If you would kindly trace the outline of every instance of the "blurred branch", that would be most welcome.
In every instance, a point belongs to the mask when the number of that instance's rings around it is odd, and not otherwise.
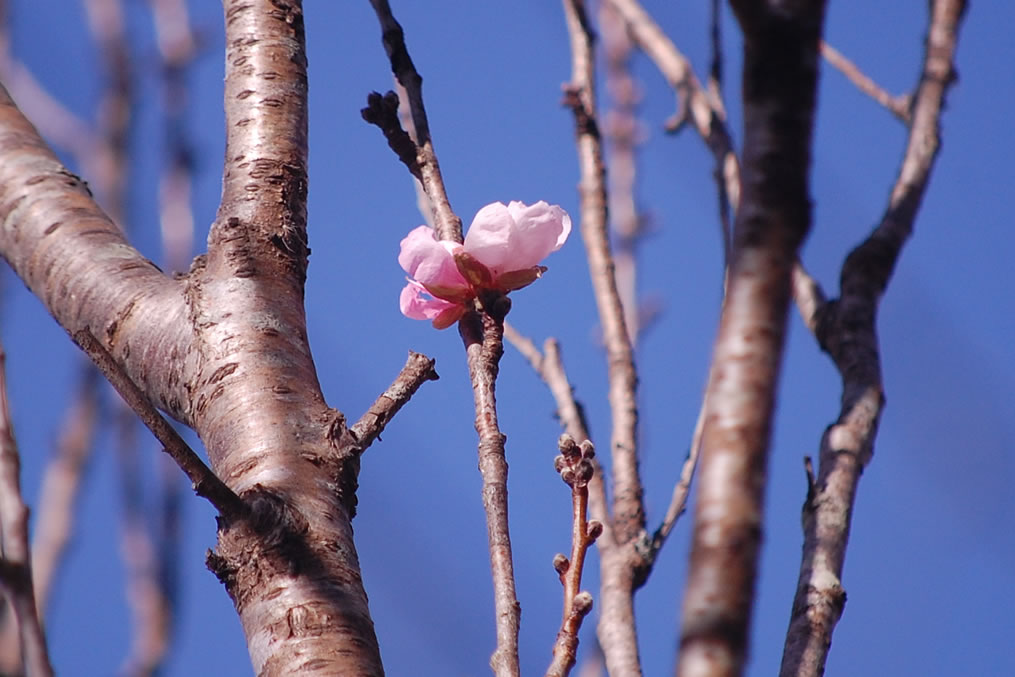
[[[497,415],[495,389],[500,360],[503,354],[503,318],[510,306],[506,296],[484,300],[484,312],[469,312],[459,321],[459,331],[465,346],[475,405],[475,427],[479,437],[478,453],[483,485],[482,493],[487,524],[495,602],[497,648],[489,663],[498,677],[516,677],[519,673],[518,638],[520,618],[520,606],[516,596],[508,516],[507,465],[504,446],[506,437],[500,431]]]
[[[554,559],[554,568],[558,573],[564,589],[563,620],[553,651],[553,660],[546,673],[547,677],[565,677],[575,665],[579,630],[584,619],[592,609],[593,600],[590,593],[580,591],[586,553],[603,531],[603,525],[595,520],[588,522],[586,516],[589,498],[588,485],[595,473],[593,444],[586,439],[579,445],[566,433],[560,437],[558,445],[561,453],[554,460],[555,467],[564,482],[571,488],[572,500],[572,546],[570,559],[559,553]]]
[[[26,673],[32,677],[50,677],[53,673],[46,645],[46,641],[33,590],[28,524],[29,512],[20,491],[20,459],[11,421],[6,384],[6,353],[0,345],[0,590],[9,602],[19,634],[22,663]]]
[[[894,96],[889,93],[861,71],[858,66],[833,47],[823,40],[821,46],[821,54],[827,62],[839,71],[862,92],[887,109],[908,126],[912,122],[910,109],[911,97],[907,95]]]
[[[878,307],[905,242],[909,238],[940,147],[940,118],[949,86],[956,80],[954,61],[960,24],[966,8],[966,0],[934,0],[906,150],[885,213],[872,234],[848,255],[841,270],[839,299],[825,301],[802,273],[795,276],[803,283],[795,285],[798,306],[822,349],[828,353],[841,375],[843,387],[840,415],[821,438],[817,479],[811,482],[803,510],[804,543],[799,577],[782,659],[781,677],[823,675],[832,633],[842,613],[846,599],[841,579],[857,487],[864,468],[870,462],[884,400],[876,321]]]
[[[610,223],[614,234],[615,249],[613,253],[618,292],[622,300],[625,313],[625,322],[631,345],[636,346],[644,329],[655,317],[649,316],[643,324],[641,315],[644,309],[639,305],[637,287],[637,248],[644,236],[646,219],[639,211],[635,194],[637,165],[635,152],[644,139],[640,123],[636,116],[638,103],[641,97],[638,85],[631,74],[629,61],[632,50],[632,44],[623,23],[610,4],[602,1],[599,6],[599,24],[602,36],[606,67],[606,85],[613,107],[606,113],[603,131],[605,138]]]
[[[678,98],[678,113],[666,124],[670,132],[678,131],[687,121],[691,121],[711,152],[716,162],[715,176],[719,193],[721,236],[728,265],[732,240],[728,212],[736,210],[740,202],[740,169],[727,126],[725,110],[716,93],[710,94],[699,82],[688,59],[683,55],[636,0],[603,0],[613,6],[623,19],[634,41],[653,62],[674,89]]]
[[[717,677],[741,675],[745,665],[760,546],[769,441],[786,326],[793,263],[810,227],[809,175],[818,67],[818,45],[825,12],[822,1],[787,6],[735,0],[731,2],[744,35],[743,86],[745,138],[742,172],[743,183],[736,218],[727,289],[708,382],[707,405],[702,431],[701,463],[688,576],[683,599],[677,674],[682,677],[707,674]]]
[[[406,47],[403,29],[394,17],[387,0],[370,0],[382,29],[382,41],[391,63],[392,70],[397,80],[406,90],[413,122],[416,151],[416,163],[419,168],[419,178],[434,210],[435,229],[440,239],[459,242],[463,240],[461,219],[453,212],[445,189],[439,165],[433,146],[422,96],[422,79],[416,70]],[[401,151],[396,151],[402,159]]]

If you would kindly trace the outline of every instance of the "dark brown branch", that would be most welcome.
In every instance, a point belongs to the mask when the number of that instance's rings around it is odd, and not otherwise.
[[[23,499],[20,488],[20,459],[11,420],[6,387],[6,353],[0,345],[0,593],[9,601],[19,633],[21,658],[26,674],[35,677],[50,677],[53,673],[46,645],[46,640],[33,591],[28,522],[29,510]]]
[[[367,122],[380,128],[386,139],[389,146],[416,179],[422,182],[422,176],[417,157],[417,145],[406,131],[402,128],[399,113],[399,97],[395,92],[389,91],[383,96],[376,92],[369,94],[367,98],[367,106],[361,110],[361,116]]]
[[[911,122],[910,97],[906,95],[893,96],[885,90],[860,70],[858,66],[833,47],[822,40],[821,45],[821,54],[827,62],[839,71],[862,92],[887,109],[899,119],[908,126]]]
[[[520,606],[516,596],[509,526],[507,481],[508,467],[505,456],[505,436],[500,431],[497,416],[495,389],[500,360],[503,354],[503,318],[510,306],[507,297],[496,297],[485,301],[485,312],[468,312],[459,323],[459,331],[465,346],[475,405],[475,426],[479,437],[478,452],[483,485],[482,495],[486,516],[495,602],[497,648],[489,663],[498,677],[516,677],[519,673],[518,638],[520,618]]]
[[[416,164],[419,169],[419,178],[430,201],[434,214],[435,229],[440,239],[458,242],[462,242],[463,238],[461,219],[451,209],[431,137],[422,95],[422,78],[416,70],[406,47],[403,29],[394,17],[387,0],[370,0],[378,18],[382,33],[382,41],[390,61],[392,70],[397,80],[407,92],[416,143]],[[400,149],[395,149],[401,159],[402,155]]]
[[[741,199],[736,218],[727,297],[723,306],[706,397],[707,407],[702,436],[702,455],[688,578],[684,595],[677,675],[684,676],[706,674],[718,677],[741,675],[745,664],[760,546],[769,440],[785,334],[792,270],[797,252],[810,227],[809,170],[824,2],[800,2],[790,6],[735,0],[731,2],[744,34],[743,91],[745,132]]]
[[[841,271],[840,297],[826,302],[815,284],[801,271],[795,275],[797,303],[808,326],[813,328],[820,347],[828,353],[841,375],[843,388],[839,419],[827,429],[820,443],[818,475],[811,481],[803,512],[804,540],[801,566],[779,675],[783,677],[817,676],[823,674],[833,631],[843,611],[846,596],[841,582],[853,508],[860,476],[871,459],[884,400],[876,320],[878,307],[904,244],[912,234],[914,224],[940,145],[939,122],[948,89],[955,79],[954,61],[960,23],[967,4],[964,0],[935,0],[931,6],[931,17],[907,146],[885,214],[874,232],[846,258]]]
[[[592,443],[586,439],[579,445],[569,435],[563,434],[558,443],[560,453],[555,459],[554,464],[563,481],[571,487],[572,501],[572,546],[570,559],[559,553],[554,559],[554,568],[558,573],[564,589],[563,616],[562,624],[554,646],[552,662],[546,673],[547,677],[565,677],[575,665],[579,640],[578,635],[582,622],[593,606],[591,594],[580,591],[586,553],[603,531],[603,525],[596,521],[586,521],[589,498],[588,486],[595,474],[594,451]]]
[[[160,414],[115,360],[88,330],[76,332],[72,337],[77,344],[91,359],[128,405],[162,445],[164,450],[177,464],[190,480],[196,494],[205,498],[224,516],[230,518],[239,518],[247,513],[247,508],[241,499],[218,478]]]
[[[377,399],[350,429],[354,435],[356,444],[360,453],[370,446],[373,441],[378,438],[388,423],[426,381],[438,380],[439,377],[434,367],[436,361],[422,354],[410,351],[407,361],[393,383]]]

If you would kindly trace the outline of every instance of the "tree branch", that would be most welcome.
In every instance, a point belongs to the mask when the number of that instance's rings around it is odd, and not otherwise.
[[[595,520],[588,522],[586,516],[589,499],[588,485],[595,474],[593,443],[585,439],[579,446],[566,432],[560,439],[558,445],[561,453],[555,458],[554,465],[564,482],[571,487],[572,501],[572,546],[570,559],[559,553],[554,559],[554,568],[558,572],[564,590],[563,619],[553,651],[553,660],[546,673],[547,677],[565,677],[576,664],[576,653],[579,641],[578,634],[583,620],[593,607],[590,593],[580,591],[586,553],[603,531],[603,525]]]
[[[419,177],[434,212],[434,227],[440,239],[462,243],[463,239],[461,219],[451,209],[431,137],[422,95],[422,78],[416,70],[406,47],[403,29],[394,17],[387,0],[370,0],[378,18],[382,33],[382,41],[391,63],[392,72],[407,93],[413,123],[416,149],[416,164],[420,173]],[[401,159],[402,151],[395,149]],[[406,162],[411,172],[413,167]]]
[[[745,131],[741,202],[737,211],[727,297],[722,311],[706,398],[707,408],[702,435],[702,455],[689,571],[683,605],[677,675],[741,675],[746,655],[760,543],[769,438],[784,339],[792,270],[798,249],[810,227],[809,167],[818,70],[818,48],[825,5],[821,1],[793,3],[789,6],[734,0],[732,4],[744,34],[743,88]]]
[[[642,496],[643,491],[638,473],[636,371],[622,304],[617,288],[607,231],[607,199],[600,134],[596,114],[593,35],[584,4],[579,0],[563,0],[572,53],[572,80],[565,88],[565,103],[574,112],[580,173],[581,227],[607,355],[611,424],[611,444],[612,474],[615,492],[611,521],[603,524],[611,527],[598,542],[601,559],[601,613],[597,633],[606,659],[608,671],[617,674],[640,674],[637,638],[634,628],[633,593],[648,574],[646,521]]]
[[[53,673],[46,645],[46,640],[33,591],[28,522],[29,511],[23,500],[20,488],[20,459],[12,427],[6,387],[6,353],[0,345],[0,590],[9,600],[19,632],[22,662],[25,672],[33,677],[50,677]]]
[[[887,109],[899,119],[908,126],[911,122],[910,106],[911,100],[909,96],[893,96],[862,72],[854,63],[833,47],[823,40],[821,46],[821,54],[827,62],[839,71],[862,92]]]
[[[519,672],[518,641],[520,610],[515,587],[508,516],[507,465],[504,446],[506,438],[500,431],[497,416],[495,389],[500,360],[503,354],[503,318],[510,306],[508,298],[502,296],[484,301],[485,312],[469,312],[459,321],[459,331],[465,346],[475,405],[475,425],[479,438],[479,466],[483,481],[483,502],[486,515],[495,601],[497,648],[489,662],[498,677],[518,676]]]
[[[678,131],[686,121],[690,120],[712,153],[716,163],[715,176],[719,192],[721,233],[725,256],[728,265],[732,237],[729,228],[727,211],[736,210],[740,202],[740,168],[726,123],[726,112],[717,94],[710,95],[697,78],[688,60],[636,0],[604,0],[614,7],[623,18],[633,39],[657,67],[673,88],[683,103],[678,106],[680,113],[666,125],[670,131]]]
[[[410,351],[407,361],[393,383],[378,398],[354,425],[350,429],[354,436],[360,452],[365,451],[375,439],[379,439],[381,433],[387,424],[426,381],[438,380],[439,376],[434,368],[435,360],[416,352]]]
[[[247,510],[240,498],[215,475],[163,417],[159,414],[136,385],[106,350],[89,331],[83,330],[74,334],[73,339],[95,364],[124,400],[163,446],[163,450],[170,455],[190,480],[196,494],[205,498],[226,518],[237,519],[245,515]]]
[[[954,62],[960,23],[967,4],[964,0],[935,0],[931,6],[931,16],[920,79],[914,100],[913,115],[906,151],[885,213],[875,231],[846,258],[840,275],[840,297],[826,302],[802,271],[797,276],[797,303],[808,326],[812,328],[821,348],[828,353],[842,376],[842,404],[838,420],[825,431],[820,444],[818,476],[811,484],[803,511],[804,541],[801,566],[780,670],[781,677],[822,675],[832,634],[845,606],[845,593],[841,581],[854,503],[860,476],[871,459],[880,416],[884,403],[876,321],[878,306],[905,242],[910,236],[940,145],[939,123],[948,88],[956,80]]]

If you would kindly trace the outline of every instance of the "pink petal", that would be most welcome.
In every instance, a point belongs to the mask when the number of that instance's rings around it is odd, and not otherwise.
[[[419,226],[410,232],[401,242],[398,260],[403,269],[416,280],[424,285],[451,288],[461,288],[469,286],[459,272],[454,260],[453,253],[462,247],[456,243],[436,240],[434,230],[427,226]]]
[[[541,201],[531,206],[515,201],[506,206],[499,202],[488,205],[478,212],[465,238],[465,250],[485,265],[497,276],[508,272],[531,268],[537,264],[550,253],[560,248],[566,240],[571,230],[571,219],[561,207]]]
[[[408,318],[420,320],[433,320],[450,309],[461,307],[464,313],[464,307],[438,298],[431,297],[427,291],[420,283],[410,280],[400,294],[399,304],[401,312]]]

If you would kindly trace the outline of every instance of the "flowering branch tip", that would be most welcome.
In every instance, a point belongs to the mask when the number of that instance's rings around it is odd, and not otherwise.
[[[508,205],[498,202],[485,206],[476,215],[462,244],[437,238],[435,231],[430,226],[418,226],[402,240],[398,261],[409,277],[400,295],[400,311],[409,318],[430,320],[435,328],[444,329],[458,321],[468,310],[481,309],[489,311],[498,304],[501,316],[510,308],[500,300],[508,293],[527,286],[539,278],[546,270],[539,262],[563,245],[571,231],[571,218],[561,207],[541,201],[531,205],[512,200]]]

